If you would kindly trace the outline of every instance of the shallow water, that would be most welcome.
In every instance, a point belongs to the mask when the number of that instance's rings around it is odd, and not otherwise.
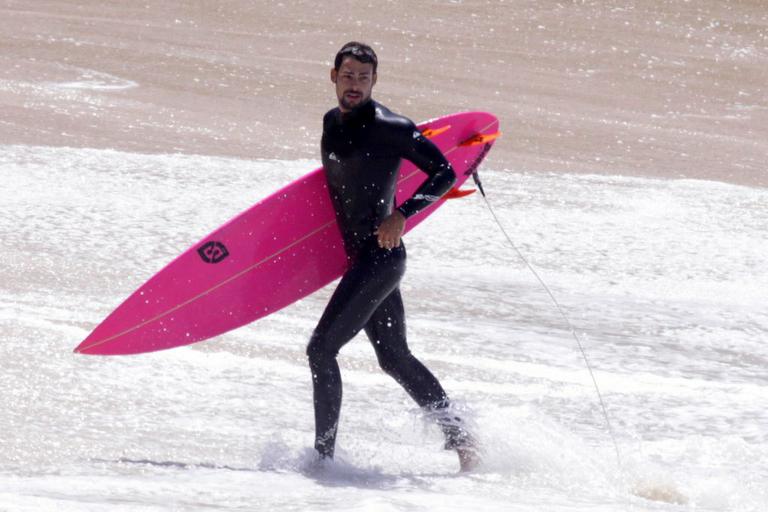
[[[491,204],[514,242],[548,284],[581,337],[607,405],[622,460],[620,470],[590,379],[573,338],[546,294],[503,237],[478,195],[449,203],[408,237],[409,267],[403,286],[412,349],[436,374],[473,424],[487,451],[484,465],[474,474],[458,475],[456,456],[442,450],[439,430],[423,419],[405,393],[376,367],[374,353],[361,336],[340,353],[345,389],[337,462],[325,468],[315,467],[311,455],[313,429],[310,380],[304,345],[331,291],[330,287],[272,316],[208,342],[155,354],[109,358],[74,355],[71,350],[125,297],[189,244],[271,191],[317,166],[313,161],[245,160],[183,155],[147,155],[107,150],[8,145],[0,147],[0,233],[7,246],[0,274],[0,409],[0,509],[7,510],[369,510],[763,510],[768,506],[767,315],[764,308],[768,257],[768,191],[714,182],[565,174],[522,173],[498,167],[481,172]],[[646,489],[673,489],[688,501],[682,506],[636,497]]]

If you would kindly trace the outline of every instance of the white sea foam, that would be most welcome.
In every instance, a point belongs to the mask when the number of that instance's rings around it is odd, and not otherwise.
[[[121,78],[111,74],[89,69],[74,68],[78,76],[75,80],[46,83],[49,87],[67,89],[78,89],[98,91],[113,91],[124,90],[134,88],[140,86],[137,82]]]
[[[452,201],[408,237],[409,269],[403,284],[412,349],[439,377],[452,396],[467,407],[487,453],[484,465],[474,474],[458,476],[455,455],[442,449],[439,430],[421,416],[403,390],[377,368],[373,351],[362,336],[343,349],[340,358],[345,386],[338,461],[318,469],[312,454],[313,425],[310,377],[303,348],[331,290],[326,289],[258,323],[192,347],[133,357],[104,358],[75,355],[70,350],[119,302],[189,244],[271,191],[312,169],[317,162],[254,161],[182,155],[147,155],[73,148],[0,146],[0,233],[7,249],[0,273],[0,409],[0,508],[12,510],[203,510],[207,509],[392,510],[764,510],[768,505],[768,402],[765,293],[768,262],[768,191],[708,182],[526,173],[504,170],[481,170],[491,202],[511,236],[552,288],[583,340],[606,400],[624,463],[620,472],[590,381],[568,330],[547,297],[504,241],[478,197]],[[687,499],[686,506],[646,501],[631,492],[674,490]]]

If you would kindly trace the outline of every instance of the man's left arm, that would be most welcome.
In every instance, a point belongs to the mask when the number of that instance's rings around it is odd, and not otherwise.
[[[427,180],[419,186],[412,196],[403,202],[397,209],[403,214],[406,219],[438,201],[452,187],[456,180],[456,175],[451,165],[436,145],[426,138],[414,127],[404,146],[402,156],[411,162],[428,175]]]
[[[452,167],[440,150],[417,130],[416,125],[412,125],[403,141],[401,156],[412,162],[420,169],[428,175],[427,180],[419,186],[413,195],[396,208],[394,212],[382,222],[375,232],[380,246],[386,248],[399,247],[406,219],[438,201],[444,194],[448,192],[457,179]]]

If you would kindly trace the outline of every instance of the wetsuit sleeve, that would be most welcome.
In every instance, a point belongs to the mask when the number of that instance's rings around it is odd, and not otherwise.
[[[413,125],[403,145],[402,157],[410,161],[428,175],[428,179],[417,189],[412,197],[404,201],[397,209],[407,218],[415,214],[439,200],[444,194],[448,192],[456,180],[456,175],[451,165],[439,149],[430,141],[420,133]]]
[[[325,165],[328,151],[329,133],[332,127],[334,118],[334,111],[330,110],[324,115],[323,120],[323,128],[321,140],[321,158],[323,162],[323,165]]]

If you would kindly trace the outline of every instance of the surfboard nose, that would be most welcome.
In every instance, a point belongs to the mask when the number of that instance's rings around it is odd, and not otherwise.
[[[92,355],[105,355],[97,350],[98,345],[99,346],[98,342],[93,339],[93,332],[88,337],[81,342],[78,346],[74,348],[73,353]]]

